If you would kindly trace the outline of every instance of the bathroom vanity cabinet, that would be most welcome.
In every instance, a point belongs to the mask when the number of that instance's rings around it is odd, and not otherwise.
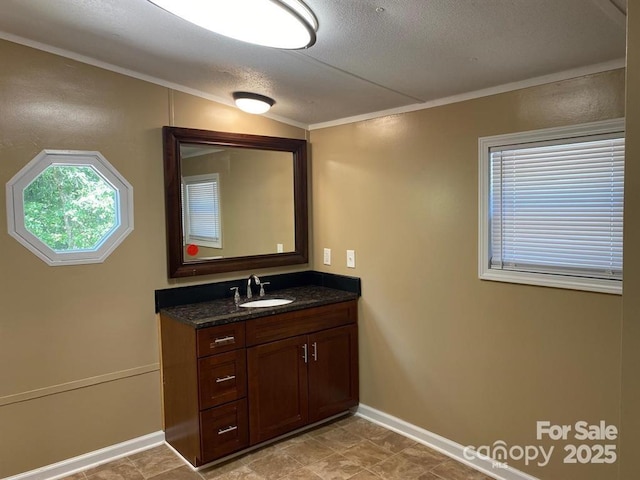
[[[228,323],[197,328],[160,312],[165,431],[166,441],[196,467],[341,413],[358,404],[357,301],[341,302],[255,317]]]
[[[349,409],[358,403],[358,372],[356,316],[357,310],[355,302],[313,308],[247,321],[247,356],[249,388],[250,441],[254,444],[267,440]]]

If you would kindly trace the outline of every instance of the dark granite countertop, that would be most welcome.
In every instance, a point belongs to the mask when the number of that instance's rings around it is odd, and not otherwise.
[[[271,292],[265,297],[255,297],[251,300],[274,298],[281,298],[294,299],[292,303],[275,307],[247,308],[236,306],[232,297],[210,301],[164,308],[160,310],[161,314],[167,315],[175,320],[192,326],[197,329],[220,325],[318,306],[358,299],[358,294],[352,292],[313,285],[304,286],[284,289]],[[244,297],[240,303],[248,300]]]

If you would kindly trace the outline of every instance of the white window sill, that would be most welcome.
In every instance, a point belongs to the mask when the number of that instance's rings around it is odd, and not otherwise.
[[[483,280],[497,281],[501,282],[532,285],[594,292],[621,295],[622,293],[622,281],[555,275],[487,269],[479,273],[479,278]]]

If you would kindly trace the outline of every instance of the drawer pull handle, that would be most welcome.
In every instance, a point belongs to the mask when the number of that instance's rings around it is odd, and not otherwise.
[[[216,378],[216,383],[220,383],[232,380],[233,380],[237,377],[234,375],[228,375],[224,377],[220,377]]]
[[[235,337],[233,336],[227,336],[225,337],[217,338],[213,341],[215,342],[210,343],[210,348],[214,348],[220,345],[232,343],[236,342],[235,341]]]
[[[221,435],[232,431],[237,430],[238,427],[235,425],[233,426],[231,426],[224,428],[218,430],[218,435]]]
[[[312,346],[313,348],[312,356],[313,356],[314,361],[316,361],[318,360],[317,347],[317,342],[313,342]]]
[[[303,347],[303,354],[302,358],[303,358],[305,364],[308,363],[308,348],[307,344],[304,344]]]

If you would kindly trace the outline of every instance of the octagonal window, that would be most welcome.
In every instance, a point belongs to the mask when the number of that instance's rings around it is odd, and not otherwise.
[[[28,249],[50,265],[58,265],[102,262],[133,229],[133,212],[132,187],[99,152],[59,151],[45,150],[37,156],[7,183],[7,206],[9,233]]]

